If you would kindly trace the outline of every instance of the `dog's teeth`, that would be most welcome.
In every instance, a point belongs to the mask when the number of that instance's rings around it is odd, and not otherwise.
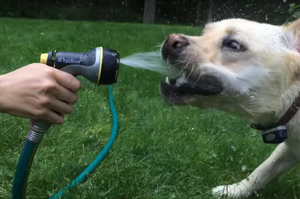
[[[168,78],[167,76],[165,82],[169,84],[170,84],[169,80],[169,76]]]

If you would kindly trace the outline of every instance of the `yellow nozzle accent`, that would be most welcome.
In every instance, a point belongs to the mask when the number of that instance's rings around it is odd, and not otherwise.
[[[40,63],[45,64],[47,64],[48,54],[49,53],[43,53],[42,55],[41,53],[40,59]]]
[[[115,79],[116,81],[118,74],[119,70],[116,70]]]
[[[103,61],[103,49],[104,48],[100,47],[100,58],[99,69],[98,73],[97,84],[99,84],[100,80],[101,73]]]

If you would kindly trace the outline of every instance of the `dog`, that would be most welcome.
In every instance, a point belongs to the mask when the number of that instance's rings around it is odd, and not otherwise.
[[[214,108],[237,115],[245,119],[255,129],[261,130],[264,143],[278,144],[271,155],[246,178],[235,184],[218,186],[212,189],[213,197],[245,198],[264,188],[269,182],[295,166],[300,160],[300,111],[297,111],[300,104],[300,18],[287,25],[275,25],[257,22],[239,18],[232,18],[213,22],[207,23],[199,36],[193,36],[181,34],[171,34],[162,42],[161,51],[162,60],[171,68],[175,68],[181,71],[180,76],[172,79],[167,77],[165,81],[161,82],[159,88],[161,98],[169,105],[174,106],[187,105],[202,108]]]

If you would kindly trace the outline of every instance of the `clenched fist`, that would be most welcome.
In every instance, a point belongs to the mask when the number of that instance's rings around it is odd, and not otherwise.
[[[64,121],[64,114],[68,114],[72,112],[72,104],[76,102],[78,98],[76,92],[76,91],[80,89],[80,83],[74,76],[46,65],[37,63],[28,65],[9,73],[0,76],[0,112],[2,112],[17,116],[33,119],[47,120],[55,124],[62,124]]]

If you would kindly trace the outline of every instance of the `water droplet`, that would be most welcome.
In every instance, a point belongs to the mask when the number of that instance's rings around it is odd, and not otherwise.
[[[236,151],[236,148],[233,146],[231,146],[231,149],[234,151]]]
[[[260,195],[256,190],[254,193],[256,197],[260,197]]]
[[[245,172],[247,170],[247,166],[245,165],[243,165],[241,169],[242,169],[242,172]]]

